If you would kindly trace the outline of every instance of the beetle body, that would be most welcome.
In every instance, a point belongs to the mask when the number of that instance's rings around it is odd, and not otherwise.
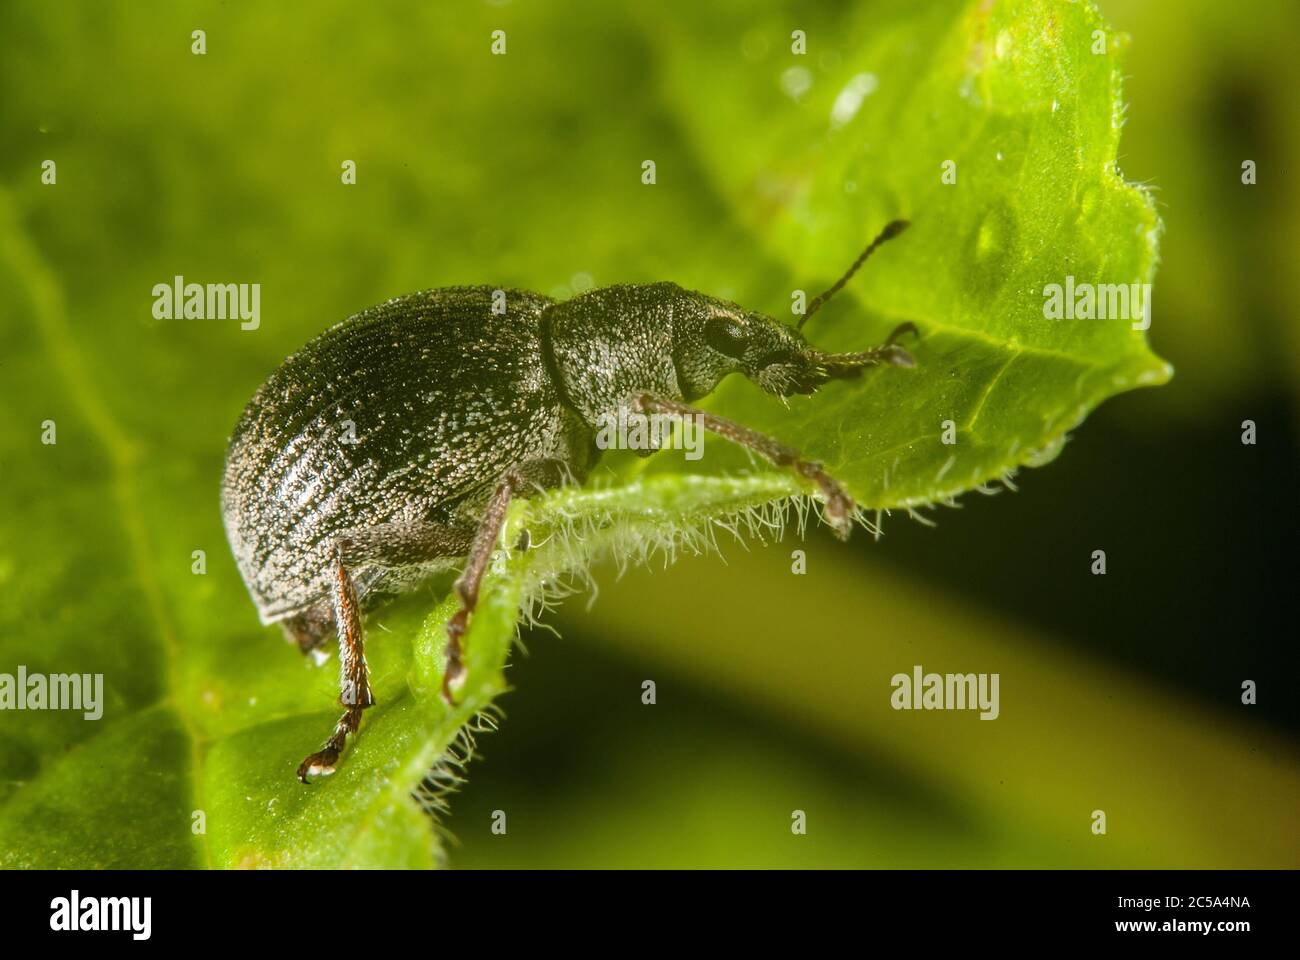
[[[565,407],[542,362],[538,318],[551,301],[536,294],[507,291],[507,313],[492,313],[492,288],[476,287],[427,291],[391,300],[334,326],[286,360],[259,389],[236,426],[227,455],[222,493],[223,518],[236,561],[264,624],[287,619],[329,599],[328,555],[336,538],[358,528],[407,521],[451,522],[483,498],[509,466],[537,458],[571,459],[580,470],[586,449],[575,418]],[[352,570],[359,594],[399,585],[412,571],[371,565]]]
[[[306,653],[338,633],[343,714],[325,748],[302,762],[299,778],[333,771],[348,735],[358,730],[362,711],[373,704],[363,650],[360,604],[369,596],[401,591],[435,569],[464,562],[456,587],[462,606],[450,622],[442,693],[449,702],[464,677],[460,645],[511,497],[583,478],[599,455],[595,440],[602,421],[624,411],[698,417],[703,427],[794,471],[819,488],[826,518],[840,536],[847,536],[855,508],[831,476],[778,441],[687,405],[738,371],[775,396],[811,393],[828,380],[851,377],[878,363],[911,365],[910,356],[892,340],[913,325],[903,323],[883,345],[857,354],[826,354],[774,318],[668,283],[605,287],[559,303],[538,294],[479,286],[438,289],[389,300],[331,328],[286,360],[257,391],[236,425],[228,448],[222,487],[223,519],[234,557],[263,623],[279,622]],[[867,248],[837,285],[812,303],[809,314],[839,288],[877,245],[903,229],[896,221]]]

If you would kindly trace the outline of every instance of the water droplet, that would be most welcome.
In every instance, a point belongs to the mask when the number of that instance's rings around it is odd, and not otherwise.
[[[832,107],[830,121],[832,129],[838,129],[852,120],[859,111],[864,100],[879,87],[878,78],[873,73],[859,73],[850,80],[836,98]]]
[[[1080,219],[1087,220],[1091,219],[1096,213],[1101,201],[1101,191],[1094,183],[1084,188],[1078,199]]]
[[[798,101],[811,87],[813,83],[813,74],[805,67],[790,67],[781,74],[780,85],[783,92],[792,99]]]
[[[1013,165],[1019,165],[1025,162],[1025,151],[1026,138],[1023,130],[1019,127],[1012,126],[999,132],[994,141],[996,145],[995,156],[996,161],[1003,162]]]
[[[968,289],[972,295],[983,301],[991,300],[1007,281],[1018,237],[1018,224],[1014,213],[1004,201],[989,210],[975,229],[968,242],[970,268],[963,275]]]
[[[990,215],[983,220],[977,231],[975,251],[978,259],[985,260],[999,252],[1002,247],[1002,239],[999,220],[995,217]]]
[[[995,41],[994,52],[996,59],[1003,60],[1010,52],[1012,45],[1012,37],[1009,30],[1003,29],[998,34]]]

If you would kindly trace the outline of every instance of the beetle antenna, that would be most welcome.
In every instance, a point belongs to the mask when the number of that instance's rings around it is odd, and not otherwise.
[[[847,283],[872,253],[885,242],[899,235],[911,224],[907,220],[894,220],[889,223],[861,253],[840,279],[830,288],[813,299],[795,327],[800,330],[811,316]]]

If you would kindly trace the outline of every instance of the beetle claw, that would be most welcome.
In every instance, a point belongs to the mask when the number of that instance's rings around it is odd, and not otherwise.
[[[825,501],[824,515],[834,534],[839,540],[848,540],[852,529],[852,518],[854,510],[854,505],[852,500],[842,492],[838,491]]]
[[[441,696],[445,704],[450,707],[458,706],[454,693],[463,686],[467,675],[467,670],[458,659],[455,663],[449,663],[443,680],[441,691]]]
[[[297,773],[298,779],[304,783],[310,783],[310,777],[326,776],[334,773],[337,765],[339,754],[337,750],[331,748],[327,748],[305,758],[298,768]]]
[[[896,326],[885,341],[885,345],[891,345],[903,335],[910,334],[919,339],[920,335],[919,331],[915,323],[911,321],[905,321]]]
[[[454,692],[464,685],[467,672],[461,658],[462,654],[460,639],[467,629],[468,611],[462,606],[447,624],[448,641],[446,649],[447,665],[444,674],[441,695],[444,702],[450,707],[456,706]]]

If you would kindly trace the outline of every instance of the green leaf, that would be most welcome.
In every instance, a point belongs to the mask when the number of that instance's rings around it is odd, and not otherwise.
[[[1089,4],[1019,3],[861,6],[839,23],[798,21],[821,56],[789,56],[788,17],[774,14],[746,35],[747,60],[737,80],[734,60],[706,55],[698,41],[723,28],[702,10],[663,41],[667,95],[719,189],[811,300],[885,223],[900,216],[913,222],[910,231],[881,248],[859,276],[805,330],[810,340],[832,350],[858,350],[879,341],[898,321],[913,320],[921,330],[916,371],[880,370],[863,385],[834,384],[783,409],[747,382],[727,382],[711,406],[748,425],[790,439],[832,467],[862,504],[878,509],[934,503],[1055,458],[1070,431],[1102,400],[1126,389],[1166,382],[1172,370],[1148,350],[1144,333],[1125,320],[1050,320],[1044,318],[1045,284],[1149,284],[1153,277],[1160,224],[1149,196],[1121,178],[1116,162],[1122,111],[1119,53],[1124,44]],[[731,114],[727,137],[717,136],[717,117]],[[945,423],[956,428],[956,444],[940,442]],[[791,303],[789,288],[771,299]]]
[[[499,694],[520,608],[532,610],[598,556],[706,548],[721,523],[758,534],[779,525],[799,484],[712,440],[695,476],[669,451],[643,462],[614,457],[589,486],[513,506],[503,544],[527,527],[537,547],[508,557],[489,578],[467,640],[470,675],[461,707],[449,712],[435,696],[448,601],[444,582],[369,617],[367,652],[378,702],[334,778],[303,788],[292,772],[336,719],[337,679],[261,630],[229,560],[215,504],[225,437],[242,404],[280,358],[339,317],[404,290],[494,280],[564,296],[586,283],[670,279],[781,314],[792,290],[827,286],[888,218],[913,221],[807,329],[821,347],[860,350],[905,318],[922,328],[915,370],[884,369],[785,406],[741,381],[726,383],[711,406],[825,460],[868,508],[935,503],[1050,458],[1090,409],[1113,393],[1169,376],[1126,322],[1044,320],[1042,287],[1070,275],[1101,284],[1150,281],[1159,222],[1147,197],[1117,174],[1119,39],[1086,3],[894,3],[809,11],[682,3],[637,23],[603,3],[585,10],[582,32],[530,9],[482,9],[452,30],[426,10],[355,35],[346,8],[285,24],[271,11],[209,11],[209,55],[191,56],[184,12],[6,7],[0,35],[34,37],[0,64],[13,107],[4,114],[6,191],[0,209],[0,398],[11,428],[0,434],[6,512],[0,519],[0,671],[104,674],[104,718],[54,711],[0,714],[0,864],[12,866],[433,866],[445,857],[423,806],[437,806]],[[260,330],[152,321],[148,291],[175,276],[262,282],[265,322]],[[512,53],[496,62],[467,39],[507,29]],[[42,187],[33,172],[48,155],[59,160],[59,185]],[[792,18],[809,34],[810,56],[788,55]],[[357,188],[339,187],[339,161],[358,160]],[[274,95],[288,78],[312,78],[299,97]],[[111,92],[85,86],[96,70],[116,77]],[[659,165],[654,188],[638,182],[646,156]],[[430,69],[436,97],[402,71]],[[957,424],[958,444],[939,443],[943,420]],[[957,161],[957,184],[939,181],[946,159]],[[44,421],[57,423],[57,444],[39,442]],[[1089,52],[1096,29],[1108,33],[1105,54]],[[207,573],[191,572],[194,550],[206,553]],[[333,58],[362,69],[321,69]]]

